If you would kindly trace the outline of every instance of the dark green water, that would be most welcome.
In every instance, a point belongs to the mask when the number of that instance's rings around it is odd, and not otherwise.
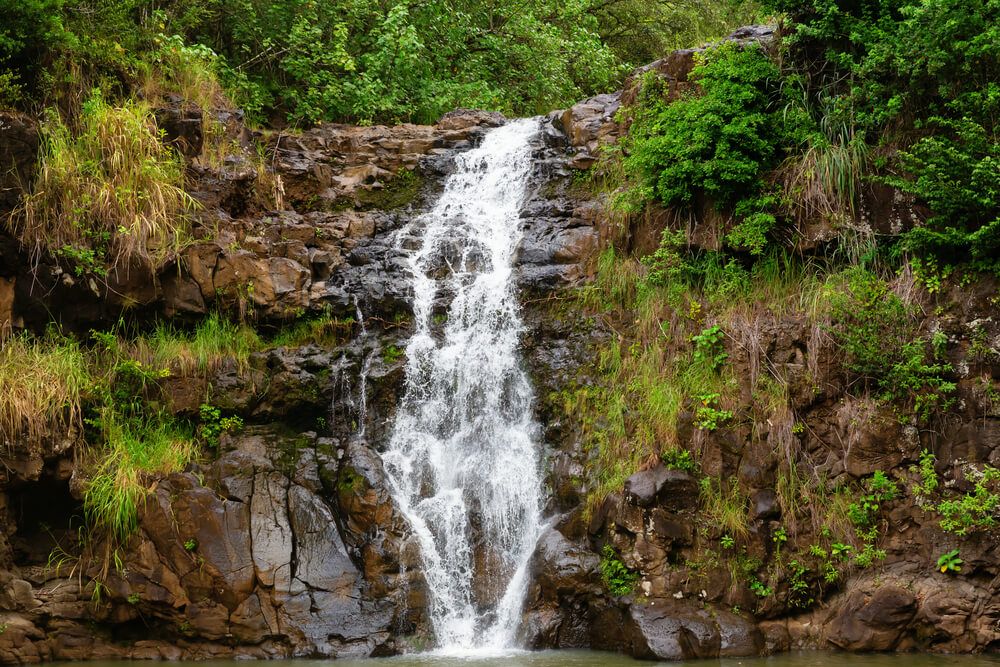
[[[710,660],[656,663],[636,660],[614,654],[585,651],[547,651],[543,652],[515,652],[487,655],[445,656],[429,653],[378,659],[324,661],[318,660],[272,661],[261,663],[261,667],[542,667],[639,667],[658,664],[662,665],[700,667],[1000,667],[1000,654],[989,656],[947,656],[920,654],[850,654],[830,652],[799,652],[766,658]],[[170,667],[247,667],[247,661],[172,662]],[[120,662],[88,662],[85,667],[122,667]]]
[[[701,667],[1000,667],[1000,657],[966,656],[941,656],[920,654],[888,655],[869,654],[863,655],[822,652],[803,652],[756,659],[705,660],[657,663],[636,660],[615,654],[595,652],[547,651],[515,653],[485,657],[466,656],[462,657],[448,657],[429,654],[405,656],[376,660],[337,661],[337,667],[427,667],[431,666],[452,667],[641,667],[645,665],[687,665]],[[316,664],[309,667],[320,667]]]

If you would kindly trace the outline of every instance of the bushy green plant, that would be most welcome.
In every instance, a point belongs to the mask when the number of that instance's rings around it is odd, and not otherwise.
[[[879,277],[859,266],[840,275],[841,285],[828,294],[833,322],[832,331],[834,338],[846,355],[845,367],[867,386],[875,388],[882,399],[909,402],[918,417],[925,419],[937,411],[948,407],[956,384],[945,377],[952,370],[949,364],[935,362],[927,341],[919,336],[913,310]]]
[[[708,197],[719,208],[733,210],[739,221],[728,237],[729,244],[760,255],[776,222],[774,211],[777,200],[763,180],[764,175],[782,156],[786,146],[801,141],[804,119],[795,112],[796,106],[786,106],[782,91],[780,71],[758,44],[745,47],[728,44],[708,51],[690,76],[699,86],[677,101],[668,100],[662,83],[653,72],[645,78],[627,142],[626,171],[638,181],[638,198],[658,201],[666,206],[688,208]]]
[[[772,161],[776,152],[774,128],[768,115],[780,76],[778,69],[758,46],[742,49],[731,45],[710,51],[692,73],[691,79],[699,83],[699,89],[676,101],[666,100],[663,85],[654,71],[646,75],[629,137],[629,154],[625,161],[625,167],[642,178],[641,184],[649,198],[655,198],[668,206],[692,205],[700,193],[728,204],[757,191],[762,168]]]
[[[972,492],[965,494],[959,498],[941,501],[936,508],[942,517],[940,525],[943,530],[960,535],[964,535],[980,530],[992,528],[996,523],[996,514],[1000,504],[1000,494],[997,487],[1000,480],[1000,470],[988,466],[978,475]]]
[[[789,601],[792,606],[802,608],[806,608],[812,605],[814,601],[812,589],[809,579],[810,571],[806,564],[797,560],[792,560],[788,563],[789,573]]]
[[[698,397],[699,404],[696,410],[695,417],[696,424],[699,429],[709,431],[714,431],[733,417],[733,412],[728,410],[724,410],[717,407],[720,395],[716,393],[705,394]]]
[[[460,106],[500,109],[525,114],[558,106],[607,86],[619,75],[619,61],[598,35],[598,23],[585,4],[560,4],[545,0],[487,6],[478,0],[469,0],[449,7],[393,1],[381,4],[363,0],[350,4],[289,0],[245,2],[236,14],[211,6],[203,19],[188,28],[185,35],[210,46],[228,62],[221,78],[238,87],[236,98],[252,100],[257,106],[283,109],[294,121],[339,120],[409,120],[432,121],[445,112]],[[559,58],[559,53],[574,53],[574,59]]]
[[[904,235],[904,246],[918,255],[936,255],[955,261],[971,258],[995,258],[1000,246],[1000,146],[993,128],[988,128],[968,118],[954,120],[936,117],[927,121],[927,128],[935,133],[922,138],[906,150],[900,152],[900,164],[906,175],[890,181],[899,188],[913,194],[933,209],[933,215],[922,225],[915,227]],[[996,88],[996,105],[1000,111],[1000,87]]]
[[[920,475],[920,482],[914,486],[914,490],[919,496],[927,497],[934,493],[937,489],[939,485],[939,481],[937,473],[935,469],[936,456],[930,451],[925,449],[921,453],[918,466],[912,466],[910,470]]]
[[[9,98],[8,103],[12,105],[24,102],[24,94],[34,92],[44,71],[44,61],[41,56],[50,50],[60,48],[72,40],[72,36],[63,24],[62,11],[64,0],[0,0],[0,13],[4,18],[0,28],[0,75],[5,83],[4,87]]]
[[[697,465],[689,450],[679,448],[671,448],[666,450],[661,453],[661,459],[667,468],[689,472],[693,472],[697,469]]]
[[[693,359],[697,363],[704,364],[716,371],[724,364],[728,356],[724,349],[725,334],[719,325],[714,325],[691,337],[691,341],[694,345]]]
[[[639,577],[638,573],[631,570],[624,564],[612,546],[608,544],[604,546],[601,553],[600,568],[602,578],[609,592],[613,595],[620,596],[630,594],[634,589]]]
[[[758,597],[763,598],[769,597],[773,595],[773,589],[755,577],[752,577],[748,584],[749,589]]]
[[[861,495],[856,501],[851,503],[848,508],[848,515],[852,523],[859,529],[867,529],[872,527],[875,523],[882,503],[895,499],[898,494],[898,488],[895,482],[888,478],[883,471],[875,471],[872,478],[865,483],[867,493]]]
[[[237,431],[243,428],[243,419],[237,415],[224,416],[219,408],[208,404],[203,404],[198,407],[201,422],[198,428],[198,433],[210,446],[217,446],[222,433]]]

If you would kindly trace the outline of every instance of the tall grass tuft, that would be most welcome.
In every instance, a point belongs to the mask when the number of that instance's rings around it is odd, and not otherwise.
[[[141,420],[122,419],[113,409],[104,409],[100,419],[105,446],[91,450],[90,478],[84,493],[84,510],[90,523],[107,531],[110,536],[121,542],[126,541],[137,528],[140,508],[150,490],[152,476],[181,471],[196,455],[197,447],[191,435],[161,415],[153,415]]]
[[[156,48],[150,55],[150,63],[144,63],[145,68],[140,85],[143,98],[161,103],[170,95],[176,95],[182,103],[199,108],[208,116],[212,109],[231,106],[216,73],[217,56],[209,47],[199,44],[187,45],[179,35],[159,35],[155,40]]]
[[[783,185],[786,200],[794,203],[792,213],[801,224],[815,218],[827,219],[838,230],[840,244],[850,260],[856,262],[872,245],[875,236],[869,225],[861,221],[858,208],[863,180],[868,172],[871,160],[870,148],[863,135],[854,133],[853,128],[843,124],[835,126],[825,115],[820,124],[823,131],[812,137],[807,148],[803,152],[788,159],[777,173]]]
[[[147,266],[156,265],[184,241],[190,228],[187,212],[195,206],[194,200],[183,190],[184,169],[180,158],[160,141],[155,120],[148,106],[141,102],[127,101],[121,106],[110,106],[96,91],[81,109],[78,131],[73,132],[54,110],[49,113],[42,127],[44,140],[37,179],[18,216],[14,218],[14,231],[37,258],[44,251],[74,261],[79,272],[105,273],[110,269],[136,263]]]
[[[739,539],[745,539],[749,534],[749,498],[742,492],[736,479],[729,479],[728,483],[709,477],[705,477],[700,480],[700,496],[702,504],[704,521],[709,525],[718,527],[723,533]]]
[[[233,358],[241,372],[247,369],[251,353],[261,348],[262,342],[256,332],[249,326],[233,323],[214,312],[199,323],[192,333],[177,330],[168,324],[161,323],[150,336],[136,340],[135,357],[154,368],[167,368],[184,376],[197,372],[203,373],[217,368],[226,358]]]
[[[7,339],[0,344],[0,440],[10,443],[22,437],[34,441],[55,433],[62,433],[81,424],[81,399],[90,381],[86,359],[76,342],[51,336],[44,339],[35,339],[21,333]]]

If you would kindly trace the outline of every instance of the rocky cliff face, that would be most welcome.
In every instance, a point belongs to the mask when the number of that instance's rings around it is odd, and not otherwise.
[[[205,402],[242,417],[247,426],[237,434],[223,434],[217,451],[186,473],[149,480],[149,496],[140,509],[138,533],[126,544],[84,543],[73,538],[83,519],[74,437],[14,442],[4,456],[6,472],[0,485],[7,527],[0,550],[3,565],[0,658],[9,664],[61,659],[358,656],[390,654],[429,642],[425,588],[416,544],[392,504],[377,449],[384,445],[404,376],[398,354],[410,331],[408,277],[393,233],[433,197],[450,169],[452,155],[475,144],[486,130],[505,121],[497,114],[459,111],[446,115],[436,126],[358,127],[328,125],[300,134],[250,137],[236,116],[222,118],[235,145],[264,144],[271,161],[265,173],[238,151],[213,167],[191,160],[188,189],[201,204],[193,242],[162,270],[110,274],[106,283],[82,279],[47,259],[34,266],[13,237],[3,237],[2,316],[6,327],[40,329],[52,314],[69,330],[100,329],[123,315],[138,322],[164,316],[193,321],[219,309],[271,329],[318,312],[342,324],[330,344],[278,347],[253,354],[245,368],[228,362],[200,377],[164,377],[162,390],[172,412],[191,415]],[[597,218],[591,205],[545,189],[551,180],[568,179],[563,135],[552,127],[537,142],[538,169],[520,268],[525,289],[538,300],[581,279],[597,242]],[[28,118],[4,116],[5,162],[17,167],[3,184],[7,212],[16,204],[20,184],[29,181],[38,145],[36,126]],[[199,155],[200,120],[178,109],[163,109],[157,113],[166,135],[190,157]]]
[[[217,449],[186,473],[151,479],[136,536],[126,544],[82,543],[73,537],[83,518],[73,437],[9,442],[0,476],[0,625],[0,661],[11,663],[114,657],[177,658],[383,655],[420,647],[429,641],[425,586],[415,543],[392,503],[379,457],[402,385],[402,360],[390,352],[409,335],[407,279],[393,233],[436,194],[456,152],[475,144],[486,130],[504,121],[499,115],[459,110],[433,126],[357,127],[326,125],[303,133],[250,136],[236,115],[222,118],[236,145],[263,144],[270,159],[262,171],[237,152],[216,165],[190,164],[190,191],[201,203],[195,243],[157,272],[119,272],[102,285],[76,277],[54,262],[30,263],[14,238],[0,235],[0,328],[40,328],[54,315],[69,329],[101,327],[124,315],[141,323],[162,316],[194,321],[217,309],[270,328],[319,312],[352,319],[329,345],[276,346],[252,354],[246,367],[227,362],[198,378],[164,378],[170,411],[192,415],[204,401],[242,417],[247,428],[223,435]],[[545,433],[549,512],[559,518],[537,546],[522,636],[530,647],[594,647],[650,658],[741,656],[794,648],[991,650],[1000,642],[997,543],[987,536],[963,542],[964,577],[933,576],[929,564],[948,540],[918,506],[890,502],[885,566],[853,572],[825,591],[821,607],[803,613],[779,594],[761,601],[719,563],[705,562],[706,548],[718,548],[721,531],[696,534],[699,486],[692,475],[656,464],[638,473],[589,514],[584,512],[588,450],[578,426],[558,406],[559,391],[593,373],[595,347],[619,334],[609,323],[568,307],[573,291],[592,277],[595,254],[614,232],[601,202],[574,177],[592,166],[601,147],[623,132],[614,117],[625,93],[598,96],[548,117],[535,147],[537,170],[524,211],[525,234],[517,269],[528,332],[523,340]],[[826,341],[800,321],[775,316],[727,351],[747,384],[761,364],[781,366],[791,379],[793,407],[807,425],[801,441],[816,475],[847,480],[890,469],[904,476],[923,448],[932,442],[947,484],[969,486],[962,461],[1000,463],[996,415],[969,378],[959,385],[964,411],[935,433],[915,433],[884,415],[857,412]],[[752,504],[750,557],[771,555],[784,518],[776,498],[777,434],[707,434],[691,426],[681,428],[709,476],[739,478]],[[0,161],[13,167],[0,183],[0,209],[11,210],[34,165],[38,131],[30,119],[0,115]],[[955,297],[956,308],[939,319],[949,334],[965,341],[972,321],[997,336],[991,316],[995,285],[985,283]],[[612,596],[600,574],[603,545],[610,545],[641,578],[633,594]],[[198,155],[200,122],[178,109],[163,109],[159,123],[184,153]],[[649,66],[681,90],[693,63],[691,50]],[[627,230],[628,243],[639,253],[654,248],[663,224],[648,220]],[[770,30],[752,29],[735,38],[769,40]]]

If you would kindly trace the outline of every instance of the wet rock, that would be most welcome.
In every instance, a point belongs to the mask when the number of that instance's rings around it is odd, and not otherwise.
[[[541,537],[529,564],[532,582],[527,595],[522,633],[523,641],[532,648],[582,648],[590,645],[590,630],[588,622],[588,601],[601,593],[602,587],[599,572],[599,558],[585,543],[572,542],[556,529],[550,528]]]
[[[655,599],[631,603],[625,611],[606,610],[594,622],[594,647],[620,651],[642,659],[682,660],[699,658],[740,657],[759,655],[763,645],[763,637],[754,624],[722,610],[706,610],[686,601],[667,599]]]
[[[763,489],[755,492],[751,499],[753,510],[753,515],[755,519],[766,519],[777,518],[780,514],[780,507],[776,492],[772,489]]]
[[[154,113],[158,127],[163,133],[164,140],[172,145],[184,156],[190,158],[198,156],[201,152],[204,144],[203,129],[203,113],[200,107],[194,106],[184,106],[182,100],[176,96],[172,96],[171,106],[154,109]]]
[[[896,586],[886,586],[876,590],[871,597],[860,591],[851,594],[833,618],[824,628],[827,641],[841,649],[856,651],[886,651],[894,649],[917,611],[917,601],[912,593]]]
[[[654,468],[636,473],[626,480],[624,487],[625,497],[629,501],[644,507],[659,500],[659,506],[669,511],[678,511],[694,508],[697,504],[697,484],[691,475],[683,471],[670,469],[660,464]]]

